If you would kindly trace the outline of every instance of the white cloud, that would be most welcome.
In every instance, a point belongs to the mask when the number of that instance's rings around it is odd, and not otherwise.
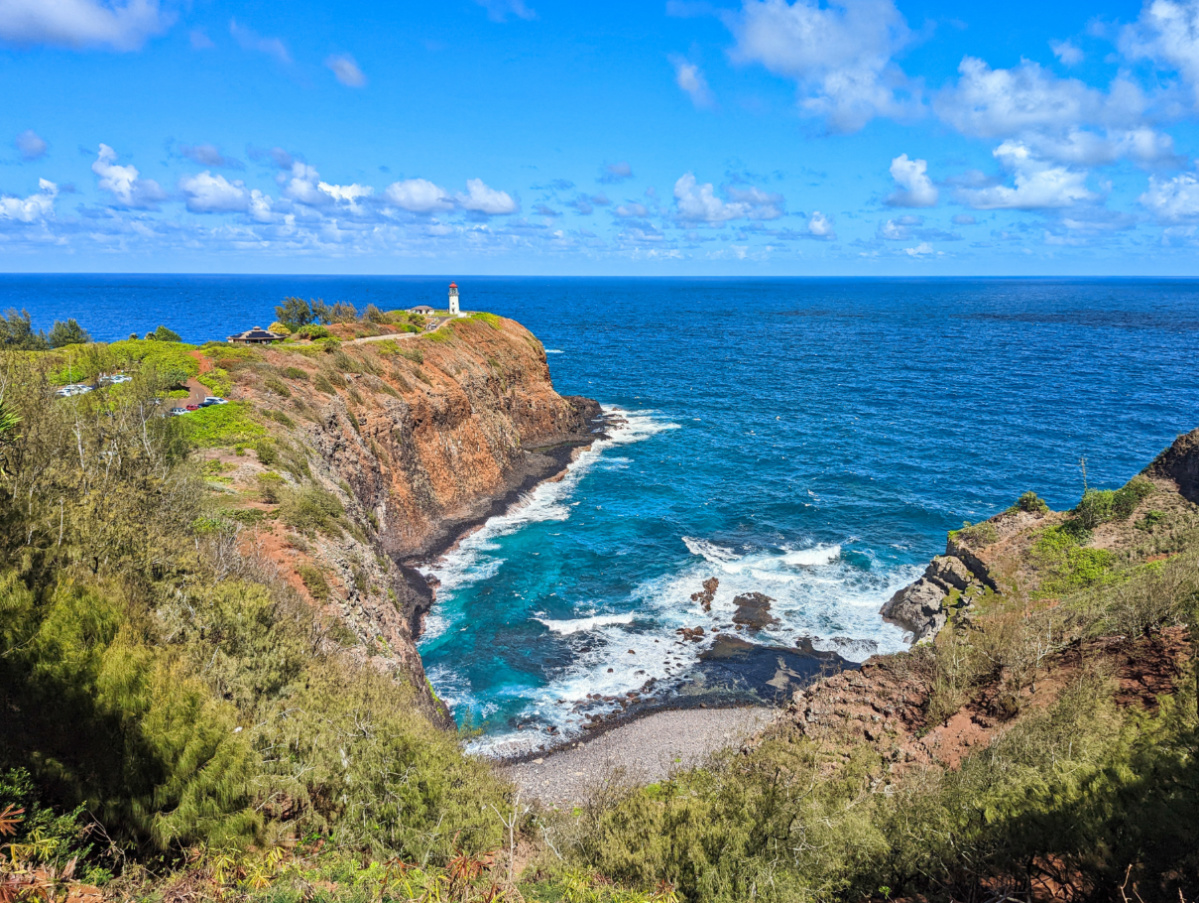
[[[98,177],[98,184],[101,189],[110,193],[119,206],[134,208],[152,207],[156,202],[163,200],[167,197],[155,180],[140,178],[139,170],[132,165],[123,166],[115,164],[116,152],[106,144],[100,144],[97,158],[90,168]]]
[[[1178,223],[1199,219],[1199,180],[1194,173],[1187,172],[1170,179],[1162,179],[1150,176],[1148,190],[1140,196],[1139,200],[1141,204],[1151,211],[1159,222],[1168,223]]]
[[[824,240],[831,240],[836,238],[832,221],[819,211],[814,211],[809,220],[807,228],[809,235],[814,238]]]
[[[12,220],[27,224],[47,219],[54,215],[54,200],[57,194],[57,185],[45,179],[39,179],[39,191],[25,198],[6,195],[0,195],[0,220]]]
[[[692,63],[681,57],[671,56],[671,62],[674,67],[676,83],[678,87],[688,94],[695,108],[711,108],[714,104],[714,99],[704,76],[698,65]]]
[[[354,59],[350,54],[330,55],[325,61],[325,65],[334,73],[336,78],[340,83],[349,87],[363,87],[367,83],[367,79]]]
[[[359,201],[373,194],[373,187],[352,183],[348,185],[337,185],[322,181],[318,183],[318,189],[326,194],[335,201],[346,204],[352,207],[356,207]]]
[[[732,54],[734,61],[759,63],[772,72],[793,79],[798,83],[800,108],[809,115],[825,117],[832,129],[843,132],[856,131],[876,116],[902,115],[910,111],[910,104],[899,96],[909,87],[906,78],[892,60],[893,55],[910,41],[910,32],[903,17],[891,0],[833,0],[824,8],[815,0],[746,0],[741,14],[725,18],[737,39]]]
[[[43,156],[48,151],[48,143],[32,130],[26,130],[18,135],[14,142],[15,146],[24,160],[29,161],[35,160]]]
[[[1121,50],[1131,59],[1149,59],[1164,69],[1178,72],[1194,93],[1193,102],[1199,108],[1199,3],[1194,0],[1149,0],[1144,6],[1138,21],[1122,30],[1119,41]]]
[[[273,200],[258,189],[253,189],[250,194],[248,212],[253,219],[259,222],[271,222],[275,217],[273,210]]]
[[[909,241],[913,236],[913,229],[923,224],[922,218],[914,216],[904,216],[885,221],[879,228],[877,237],[889,241]]]
[[[938,199],[938,190],[927,174],[927,161],[922,159],[910,159],[905,153],[891,160],[890,174],[899,187],[887,200],[888,205],[902,207],[929,207],[935,205]]]
[[[674,189],[679,218],[684,221],[691,222],[719,223],[742,218],[757,220],[775,219],[782,216],[783,199],[781,195],[770,193],[751,187],[729,187],[727,202],[718,196],[712,183],[699,184],[693,173],[686,173],[677,180]]]
[[[230,182],[222,175],[214,175],[207,170],[198,174],[184,177],[179,182],[179,186],[186,196],[186,205],[188,210],[195,213],[216,213],[243,212],[247,210],[250,202],[250,194],[241,180]]]
[[[1012,69],[992,69],[981,59],[966,56],[959,66],[960,79],[956,85],[938,95],[933,106],[940,117],[964,135],[983,138],[1010,137],[1032,130],[1063,131],[1089,124],[1110,127],[1138,127],[1146,105],[1145,97],[1136,86],[1125,80],[1116,80],[1107,94],[1074,79],[1060,79],[1034,62],[1024,61]]]
[[[616,207],[612,212],[617,216],[623,218],[643,218],[647,216],[649,212],[647,207],[642,204],[634,202],[630,202]]]
[[[1003,167],[1014,174],[1014,186],[999,185],[973,189],[963,189],[958,192],[959,199],[977,209],[1013,209],[1030,210],[1064,208],[1097,198],[1086,186],[1087,174],[1051,164],[1034,156],[1026,145],[1017,141],[1006,141],[992,153]]]
[[[913,247],[905,248],[904,253],[914,258],[919,259],[931,256],[937,253],[931,244],[927,242],[922,242]]]
[[[505,21],[510,14],[522,19],[531,20],[536,18],[536,12],[530,8],[521,0],[474,0],[478,5],[484,7],[488,11],[488,16],[492,21],[501,22]]]
[[[260,35],[251,28],[238,24],[235,19],[230,19],[230,33],[243,50],[260,52],[272,57],[282,64],[290,64],[292,60],[289,52],[283,41],[276,37],[265,37]]]
[[[1079,64],[1085,59],[1085,55],[1079,47],[1070,40],[1062,41],[1051,40],[1049,43],[1052,51],[1057,58],[1066,66],[1074,66]]]
[[[490,188],[480,179],[469,179],[467,183],[467,194],[458,194],[457,199],[459,204],[463,209],[488,215],[504,215],[513,213],[519,208],[514,199],[506,192]]]
[[[139,50],[147,39],[163,32],[172,24],[174,17],[162,11],[157,0],[109,0],[4,0],[0,5],[0,39],[22,45],[45,44],[75,48],[100,47],[118,51]]]
[[[420,178],[415,178],[395,182],[387,188],[384,194],[387,201],[407,211],[418,213],[429,213],[451,209],[454,204],[448,193],[443,188],[428,180]]]
[[[277,180],[282,187],[282,196],[310,206],[318,206],[329,203],[332,198],[318,187],[319,173],[315,168],[301,161],[293,160],[291,164],[290,175],[283,173],[277,174]]]

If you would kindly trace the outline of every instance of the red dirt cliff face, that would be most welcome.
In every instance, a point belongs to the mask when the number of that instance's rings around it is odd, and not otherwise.
[[[321,612],[331,637],[366,664],[391,673],[416,687],[437,719],[449,722],[428,688],[414,639],[433,600],[431,589],[411,565],[434,556],[534,484],[562,472],[576,450],[594,441],[602,424],[600,406],[590,399],[561,397],[555,392],[543,348],[531,333],[513,321],[490,317],[460,319],[427,336],[344,343],[339,347],[287,346],[254,349],[253,353],[210,351],[217,364],[235,374],[231,400],[242,402],[268,428],[282,460],[214,451],[208,457],[222,463],[235,490],[253,499],[262,476],[283,480],[282,494],[315,488],[335,496],[345,510],[341,529],[302,532],[271,502],[251,502],[267,516],[246,541],[278,568],[280,577]],[[327,584],[316,589],[301,575],[315,568]],[[297,475],[295,459],[306,463]]]

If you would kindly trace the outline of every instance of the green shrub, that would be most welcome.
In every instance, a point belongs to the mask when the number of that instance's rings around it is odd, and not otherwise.
[[[264,385],[267,389],[285,398],[291,398],[291,390],[280,380],[272,377],[265,380]]]
[[[1124,486],[1114,492],[1112,500],[1112,519],[1123,521],[1128,519],[1139,504],[1149,495],[1153,492],[1153,486],[1150,481],[1142,477],[1136,477]]]
[[[329,330],[325,326],[317,324],[310,324],[302,326],[295,330],[294,334],[303,339],[313,340],[327,337],[330,335]]]
[[[311,565],[303,564],[297,566],[296,570],[313,599],[318,602],[324,602],[328,600],[330,593],[329,586],[320,570]]]
[[[469,314],[469,319],[486,323],[487,325],[496,330],[500,330],[502,321],[500,317],[494,314],[480,311]]]
[[[1040,595],[1064,593],[1109,581],[1112,577],[1111,570],[1115,563],[1115,555],[1110,551],[1084,547],[1072,533],[1063,526],[1046,529],[1041,532],[1031,551],[1033,561],[1043,574],[1039,590]]]
[[[951,531],[949,535],[951,539],[964,545],[977,548],[991,544],[998,540],[998,531],[996,526],[989,522],[983,522],[976,524],[965,522],[960,530]]]
[[[342,526],[344,522],[344,507],[335,495],[317,486],[308,486],[289,492],[283,496],[279,513],[281,520],[290,527],[306,535],[311,535],[319,531],[335,537],[342,535]]]
[[[306,381],[308,378],[308,372],[298,367],[289,366],[282,369],[282,374],[286,379]]]
[[[1079,503],[1071,513],[1073,518],[1083,530],[1092,530],[1111,519],[1113,514],[1114,491],[1109,490],[1086,489]]]
[[[156,329],[146,334],[145,339],[154,341],[169,342],[182,342],[181,336],[177,333],[163,325],[159,325]]]
[[[1017,502],[1016,506],[1019,510],[1031,513],[1040,514],[1048,513],[1050,509],[1048,505],[1033,491],[1027,491],[1021,495]]]
[[[323,373],[318,372],[313,380],[313,387],[322,393],[331,395],[335,394],[336,390],[326,375]]]

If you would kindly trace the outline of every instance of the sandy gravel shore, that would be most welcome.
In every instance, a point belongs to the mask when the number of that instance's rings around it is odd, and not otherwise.
[[[585,801],[589,788],[617,769],[621,769],[626,780],[635,783],[650,783],[665,778],[674,769],[699,764],[711,754],[739,743],[759,730],[772,720],[776,709],[763,707],[741,707],[658,711],[621,725],[583,742],[580,746],[557,750],[541,758],[502,767],[499,771],[520,786],[526,798],[531,797],[549,805],[573,805]]]

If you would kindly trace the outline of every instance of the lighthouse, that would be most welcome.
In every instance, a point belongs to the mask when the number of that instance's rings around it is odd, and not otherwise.
[[[459,292],[456,283],[451,283],[449,287],[449,298],[448,303],[449,313],[451,317],[460,317],[461,315],[459,304]]]

